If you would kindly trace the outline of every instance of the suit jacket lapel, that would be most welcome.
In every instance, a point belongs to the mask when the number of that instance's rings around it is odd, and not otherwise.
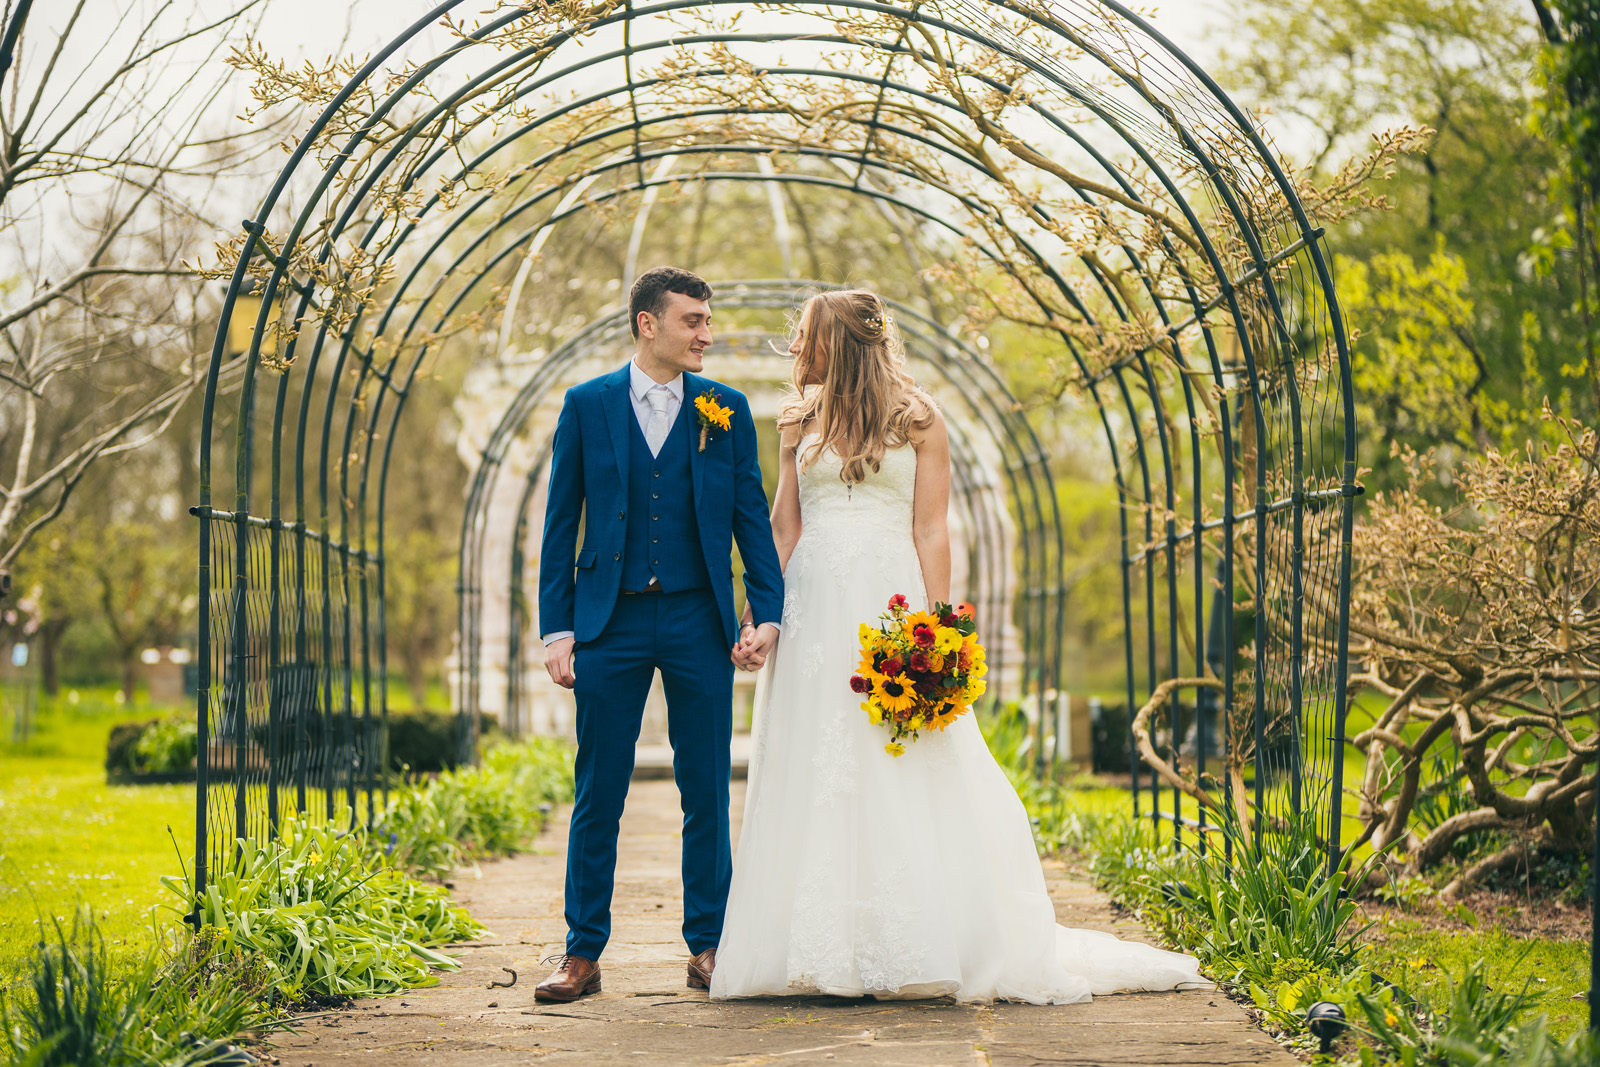
[[[678,418],[688,420],[685,425],[690,441],[690,462],[692,477],[692,494],[697,513],[701,504],[704,466],[704,454],[699,448],[699,431],[694,400],[704,389],[703,381],[697,376],[684,372],[684,395]]]
[[[632,405],[628,366],[624,366],[610,377],[606,384],[603,400],[603,408],[613,447],[619,473],[619,479],[624,495],[628,492],[629,464],[629,449],[628,422],[635,418]]]

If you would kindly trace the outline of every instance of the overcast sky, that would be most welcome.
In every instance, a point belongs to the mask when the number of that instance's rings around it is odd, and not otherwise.
[[[316,58],[325,55],[349,25],[352,50],[366,51],[393,37],[403,27],[435,4],[432,0],[267,0],[268,9],[263,26],[262,38],[269,50],[286,57]],[[1217,21],[1216,0],[1173,0],[1141,6],[1155,12],[1154,22],[1159,29],[1203,65],[1211,57],[1207,31]],[[487,9],[493,6],[487,2],[463,11]]]

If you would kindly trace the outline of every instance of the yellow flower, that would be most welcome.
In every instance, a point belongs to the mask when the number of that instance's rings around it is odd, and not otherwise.
[[[878,635],[878,631],[870,625],[866,623],[861,623],[858,628],[859,640],[863,646],[869,646],[875,644]]]
[[[928,653],[929,670],[936,673],[944,670],[945,661],[944,657],[937,652]]]
[[[887,712],[891,714],[911,708],[916,703],[916,696],[910,683],[902,675],[891,678],[880,677],[875,680],[873,696],[876,702]]]
[[[963,646],[963,635],[957,630],[951,627],[940,626],[936,630],[935,650],[940,653],[948,655],[956,652]]]
[[[906,634],[910,635],[917,626],[921,625],[937,630],[939,621],[937,617],[926,611],[917,611],[907,615],[903,623]]]
[[[885,746],[885,752],[894,757],[902,755],[905,751],[905,746],[897,742],[891,742]]]
[[[1395,1026],[1399,1022],[1398,1017],[1393,1011],[1385,1010],[1385,1023],[1391,1027]]]
[[[863,702],[860,706],[862,710],[866,711],[872,723],[877,724],[882,722],[884,713],[882,709],[872,702]]]
[[[723,430],[730,430],[732,410],[717,403],[710,394],[703,393],[695,398],[694,404],[697,410],[705,420]]]
[[[960,695],[960,703],[969,706],[986,692],[986,683],[980,678],[971,679]]]
[[[925,720],[923,715],[919,714],[914,716],[909,720],[909,725],[912,730],[919,730],[923,728]]]

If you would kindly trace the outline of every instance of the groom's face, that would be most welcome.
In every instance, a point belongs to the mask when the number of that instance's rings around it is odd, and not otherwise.
[[[678,293],[668,293],[666,306],[660,316],[642,316],[641,332],[649,338],[656,361],[680,371],[697,372],[702,371],[704,350],[712,342],[711,311],[709,302]]]

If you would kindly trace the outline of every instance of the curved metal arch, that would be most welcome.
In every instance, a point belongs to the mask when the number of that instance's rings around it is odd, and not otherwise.
[[[1106,169],[1108,173],[1115,175],[1119,183],[1120,183],[1126,187],[1126,182],[1118,175],[1116,175],[1115,169],[1110,167],[1105,161],[1101,160],[1102,166]],[[1117,306],[1120,315],[1122,311],[1115,298],[1115,294],[1111,292],[1108,286],[1105,286],[1102,280],[1101,286],[1107,293],[1107,295],[1112,297],[1114,306]],[[368,468],[364,464],[362,479],[363,482],[361,494],[362,499],[364,499],[366,486],[365,485]],[[1150,295],[1155,296],[1156,295],[1151,287],[1147,278],[1140,280],[1145,284],[1146,289],[1150,291]],[[1156,395],[1154,385],[1146,374],[1147,384],[1152,395]],[[1059,118],[1051,114],[1046,113],[1051,120],[1058,126],[1064,125],[1060,122]],[[341,480],[343,480],[347,466],[347,461],[341,461]],[[495,146],[491,146],[491,149],[480,155],[479,160],[480,161],[485,158],[495,149]],[[377,227],[381,224],[381,219],[380,222],[375,222],[369,231],[369,235],[376,232]],[[1084,147],[1092,149],[1086,142],[1079,138],[1074,133],[1074,139],[1079,141]],[[363,366],[362,371],[363,377],[368,369],[370,369],[366,361],[363,361]],[[360,521],[363,527],[364,528],[365,518],[365,513],[363,509],[360,516]],[[1187,378],[1180,378],[1184,385],[1186,392],[1188,388]],[[347,433],[346,431],[347,444],[350,429],[350,425],[347,420]],[[771,39],[778,35],[765,35],[765,39]],[[350,453],[346,450],[341,452],[342,455],[347,457]],[[822,71],[815,71],[816,74],[825,74],[828,72]],[[938,98],[933,98],[928,94],[920,94],[931,99],[936,99]],[[1092,266],[1091,269],[1095,274],[1098,279],[1098,273]],[[342,350],[341,355],[340,364],[342,367],[342,358],[345,353]],[[1034,105],[1035,110],[1042,110],[1039,105]],[[364,529],[363,529],[362,543],[365,544]],[[374,413],[373,424],[376,420],[376,407]],[[1145,495],[1148,501],[1149,496],[1148,489]],[[590,98],[591,100],[601,98],[598,96]],[[348,338],[344,347],[348,349]],[[992,78],[987,80],[992,84],[994,84]],[[1042,258],[1035,253],[1035,258],[1038,259]],[[1130,417],[1133,417],[1133,413],[1130,407]],[[859,187],[859,174],[856,185]],[[1041,744],[1040,749],[1041,755],[1043,750]],[[1117,372],[1120,377],[1120,367]],[[1140,446],[1142,449],[1142,439],[1140,442]],[[1170,496],[1170,482],[1168,486]],[[320,347],[320,335],[318,347]],[[905,88],[909,91],[909,87],[902,87]],[[369,438],[370,436],[370,426],[369,428]],[[381,514],[379,521],[381,524]],[[1126,318],[1125,313],[1122,317]],[[302,303],[304,304],[305,300],[303,299]],[[332,399],[330,395],[330,404]],[[1170,509],[1170,500],[1169,502],[1169,511]],[[731,35],[723,35],[727,37]],[[798,73],[805,73],[803,72],[795,72]],[[1152,166],[1154,162],[1152,159]],[[1080,196],[1082,194],[1080,189]],[[380,550],[380,557],[381,555],[381,548]],[[1063,281],[1063,287],[1064,285],[1064,279]],[[380,398],[380,404],[381,402],[381,396]]]
[[[973,32],[961,24],[929,17],[921,11],[912,13],[884,5],[858,0],[858,2],[842,2],[833,5],[874,11],[909,20],[929,23],[1017,59],[1032,70],[1058,85],[1094,113],[1103,124],[1114,130],[1156,174],[1182,212],[1188,217],[1197,237],[1204,243],[1209,261],[1224,287],[1223,294],[1236,322],[1246,321],[1239,306],[1236,289],[1240,280],[1228,279],[1203,227],[1195,218],[1186,198],[1177,190],[1176,186],[1157,165],[1136,136],[1131,136],[1124,122],[1131,117],[1133,125],[1140,120],[1130,112],[1118,115],[1116,107],[1102,107],[1098,102],[1076,94],[1064,69],[1025,55],[1017,48]],[[1257,162],[1264,164],[1272,181],[1276,181],[1296,220],[1302,236],[1298,246],[1305,249],[1315,265],[1320,285],[1328,298],[1327,311],[1334,334],[1344,403],[1346,467],[1339,490],[1346,498],[1354,494],[1353,442],[1353,411],[1350,405],[1348,356],[1335,302],[1331,302],[1331,282],[1317,239],[1321,236],[1312,230],[1285,177],[1243,116],[1199,69],[1143,21],[1121,6],[1110,2],[1109,6],[1175,56],[1183,66],[1203,82],[1202,88],[1220,101],[1261,157]],[[1170,124],[1191,156],[1204,164],[1204,173],[1208,174],[1225,211],[1232,216],[1250,247],[1255,264],[1250,269],[1258,273],[1255,278],[1245,278],[1242,282],[1259,281],[1271,309],[1271,325],[1280,337],[1288,317],[1284,314],[1284,307],[1278,296],[1270,271],[1275,258],[1286,253],[1281,248],[1273,259],[1264,255],[1262,239],[1266,236],[1259,233],[1241,212],[1237,199],[1233,197],[1225,168],[1213,166],[1205,146],[1178,119],[1176,110],[1159,100],[1144,81],[1130,78],[1103,54],[1088,50],[1129,85],[1159,117]],[[253,415],[255,356],[248,360],[241,388],[240,449],[236,456],[236,510],[226,521],[236,521],[236,554],[242,558],[248,548],[247,507],[250,470],[252,469],[250,421]],[[1298,563],[1303,548],[1303,507],[1300,497],[1304,479],[1304,446],[1299,434],[1302,421],[1292,365],[1285,379],[1288,389],[1288,420],[1292,431],[1290,445],[1295,489],[1293,505],[1294,549],[1292,573],[1296,606],[1303,595],[1302,576]],[[1268,499],[1263,491],[1266,463],[1257,463],[1257,506],[1246,516],[1235,516],[1230,492],[1224,514],[1224,529],[1231,532],[1232,524],[1241,518],[1255,520],[1258,530],[1256,558],[1257,557],[1258,597],[1266,595],[1264,582],[1267,555],[1266,520],[1268,515]],[[286,527],[278,517],[277,484],[281,448],[275,447],[273,456],[274,497],[274,515],[268,524],[272,533],[271,565],[273,573],[272,604],[270,612],[273,618],[278,612],[279,533],[288,528],[297,527],[298,553],[301,555],[300,574],[304,575],[303,555],[306,533],[303,507],[298,510],[301,517],[296,523]],[[375,567],[380,578],[378,602],[381,619],[382,597],[381,595],[382,546],[382,523],[384,518],[384,487],[394,438],[392,428],[397,425],[407,389],[417,366],[413,363],[406,386],[396,390],[385,375],[385,385],[397,393],[381,468],[377,513],[378,533],[377,533],[378,555],[364,561]],[[315,127],[322,128],[362,81],[371,76],[387,55],[439,15],[456,5],[459,0],[450,0],[440,5],[388,48],[376,56],[345,88],[324,112]],[[297,167],[309,145],[309,140],[301,144],[280,178],[253,229],[247,224],[247,232],[250,232],[244,255],[241,256],[228,290],[228,309],[231,311],[253,246],[253,238],[263,224],[272,203],[280,196],[292,170]],[[407,83],[400,85],[352,136],[348,144],[353,147],[365,136],[382,115],[395,106],[427,72],[438,68],[466,47],[464,44],[423,65]],[[1255,424],[1257,448],[1265,448],[1269,438],[1265,421],[1261,383],[1257,374],[1248,331],[1240,330],[1241,353],[1251,381],[1252,418]],[[324,411],[323,462],[320,464],[324,481],[324,519],[320,536],[321,554],[324,562],[323,580],[327,578],[328,563],[335,548],[326,518],[326,476],[329,475],[326,463],[333,404],[336,402],[337,375],[328,395],[328,408]],[[209,522],[214,518],[222,520],[226,513],[213,513],[209,507],[210,467],[208,450],[202,457],[203,497],[201,507],[196,509],[202,516],[201,544],[203,549],[201,578],[204,589],[210,589],[210,554],[204,551],[209,544]],[[345,583],[345,595],[341,598],[345,613],[344,642],[345,663],[350,661],[349,631],[349,562],[352,555],[348,542],[348,507],[341,509],[340,539],[336,548],[341,558],[341,580]],[[1348,609],[1345,591],[1348,589],[1349,559],[1347,549],[1341,558],[1339,615],[1339,669],[1334,672],[1336,693],[1343,695],[1344,673],[1342,668]],[[1195,308],[1194,318],[1200,324],[1207,343],[1214,379],[1220,385],[1225,380],[1210,329],[1203,323],[1206,309],[1200,303],[1198,292],[1185,276],[1185,285],[1190,302]],[[1266,611],[1257,611],[1257,642],[1255,642],[1258,667],[1254,684],[1258,710],[1265,698],[1266,672]],[[1102,420],[1117,473],[1117,486],[1122,499],[1126,500],[1125,485],[1106,406],[1098,395],[1098,382],[1090,381],[1089,388]],[[1135,443],[1143,478],[1147,534],[1146,546],[1154,546],[1149,530],[1153,502],[1143,434],[1135,432]],[[604,25],[615,21],[625,22],[634,17],[662,11],[699,6],[698,0],[679,0],[669,4],[657,4],[649,8],[630,9],[597,24]],[[1176,535],[1169,505],[1167,522],[1167,545],[1165,546],[1169,565],[1169,626],[1177,611],[1171,572]],[[212,380],[208,383],[206,411],[204,417],[208,446],[210,441],[217,378],[217,358],[221,350],[221,341],[213,349]],[[1163,482],[1168,503],[1172,503],[1172,453],[1165,439],[1164,417],[1157,418],[1165,475]],[[1151,401],[1160,408],[1160,386],[1152,373],[1144,352],[1138,353],[1138,377],[1141,377]],[[277,260],[268,280],[267,297],[256,324],[257,345],[266,320],[274,287],[279,283],[286,261]],[[1138,426],[1138,406],[1133,402],[1123,375],[1124,367],[1112,367],[1112,375],[1117,378],[1120,392],[1131,423],[1136,431]],[[1149,285],[1149,279],[1142,270],[1138,270],[1149,297],[1158,305],[1157,313],[1169,331],[1176,355],[1179,330],[1171,327],[1171,319],[1160,305],[1159,294]],[[1192,533],[1196,541],[1196,589],[1200,588],[1198,565],[1201,558],[1202,510],[1198,500],[1191,502],[1194,509]],[[248,610],[246,605],[250,584],[243,579],[245,571],[241,563],[241,580],[235,582],[236,619],[244,620]],[[1050,29],[1050,21],[1040,14],[1002,1],[996,5]],[[233,662],[236,666],[247,658],[245,628],[235,626]],[[471,35],[479,41],[498,28],[521,16],[521,12],[510,12]],[[1181,372],[1184,365],[1180,359],[1180,381],[1184,389],[1187,408],[1191,415],[1191,443],[1195,438],[1193,395],[1188,380]],[[1295,657],[1290,657],[1290,692],[1297,700],[1301,689],[1299,689],[1299,665]],[[318,201],[332,176],[342,166],[345,155],[327,170],[311,203]],[[286,396],[287,380],[280,382],[280,402],[275,416],[274,444],[279,445],[278,430],[280,430],[283,399]],[[354,335],[353,329],[342,340],[340,355],[337,357],[336,366],[342,369]],[[358,508],[357,526],[360,528],[360,545],[366,546],[366,506]],[[1064,338],[1071,354],[1087,378],[1089,377],[1080,353],[1071,338]],[[1077,302],[1066,281],[1057,274],[1051,275],[1069,302]],[[302,400],[302,408],[315,385],[314,370],[308,372]],[[1294,632],[1291,640],[1297,648],[1300,642],[1300,616],[1297,609],[1293,617]],[[1279,344],[1279,365],[1288,362],[1293,357],[1285,344]],[[1126,532],[1126,509],[1124,515],[1124,569],[1131,563]],[[364,501],[370,463],[363,462],[361,498]],[[354,419],[347,415],[344,439],[347,446],[353,433]],[[1193,448],[1195,485],[1199,485],[1199,447]],[[348,462],[341,461],[341,490],[348,485]],[[310,213],[308,209],[290,233],[296,239]],[[1118,317],[1127,318],[1127,312],[1113,296],[1111,306]],[[1176,635],[1169,634],[1172,653],[1169,656],[1172,668],[1176,666]],[[229,699],[245,700],[245,686],[236,685]],[[1342,520],[1347,529],[1353,516],[1346,500]],[[297,491],[303,480],[303,462],[296,462]],[[378,405],[376,404],[368,426],[376,426],[382,394]],[[203,728],[208,697],[202,693],[201,719]],[[1224,456],[1231,455],[1231,443],[1224,431]],[[326,327],[319,331],[315,349],[320,350]],[[1231,463],[1224,462],[1225,478],[1231,483]],[[630,69],[627,91],[631,94],[636,88]],[[276,629],[272,633],[273,659],[277,659]],[[579,31],[560,35],[561,40],[577,39]],[[324,626],[324,642],[331,641],[331,627]],[[1055,25],[1056,31],[1070,37],[1064,24]],[[1151,681],[1153,686],[1155,674],[1153,650],[1151,655]],[[365,360],[360,371],[362,377],[372,368]],[[207,654],[201,656],[207,667],[211,664],[208,650],[202,645]],[[501,69],[509,69],[521,57],[514,57]],[[361,548],[354,553],[358,559],[369,555]],[[1146,611],[1153,627],[1155,619],[1153,608]],[[1092,269],[1091,272],[1104,290],[1104,281]],[[302,293],[302,308],[309,302],[309,294]],[[202,788],[200,817],[203,823],[204,800]],[[344,695],[347,706],[350,698],[347,680]],[[243,812],[242,790],[239,792],[239,811]],[[1225,551],[1231,553],[1231,538],[1227,538]],[[488,84],[489,74],[479,79],[479,84]],[[1154,579],[1147,565],[1147,584]],[[367,454],[370,456],[371,433],[366,444]],[[1296,250],[1293,243],[1286,252],[1292,255]],[[201,634],[203,643],[209,639],[209,632]],[[864,165],[866,160],[866,152],[859,154]],[[365,582],[365,570],[359,575],[359,580]],[[1057,615],[1060,617],[1061,602],[1057,602]],[[1148,559],[1148,552],[1142,551],[1138,555]],[[347,715],[345,725],[349,727],[352,719]],[[1231,588],[1231,569],[1226,580]],[[1115,168],[1107,168],[1108,173],[1116,175]],[[324,597],[324,615],[327,611],[327,598]],[[1223,419],[1227,418],[1226,405],[1223,406]],[[363,639],[367,636],[367,628],[363,626]],[[1231,672],[1225,672],[1231,685]],[[971,7],[958,2],[957,7]],[[419,173],[426,172],[426,167],[419,168]],[[353,408],[356,394],[351,394]],[[363,604],[365,604],[365,587],[363,586]],[[316,356],[310,361],[315,368]],[[324,683],[326,689],[330,684],[326,678]],[[349,456],[348,448],[341,455]],[[353,806],[353,792],[349,795]],[[761,176],[770,182],[770,177]],[[391,372],[396,364],[391,363]],[[1336,818],[1334,832],[1337,833]],[[459,304],[460,297],[453,304]]]

